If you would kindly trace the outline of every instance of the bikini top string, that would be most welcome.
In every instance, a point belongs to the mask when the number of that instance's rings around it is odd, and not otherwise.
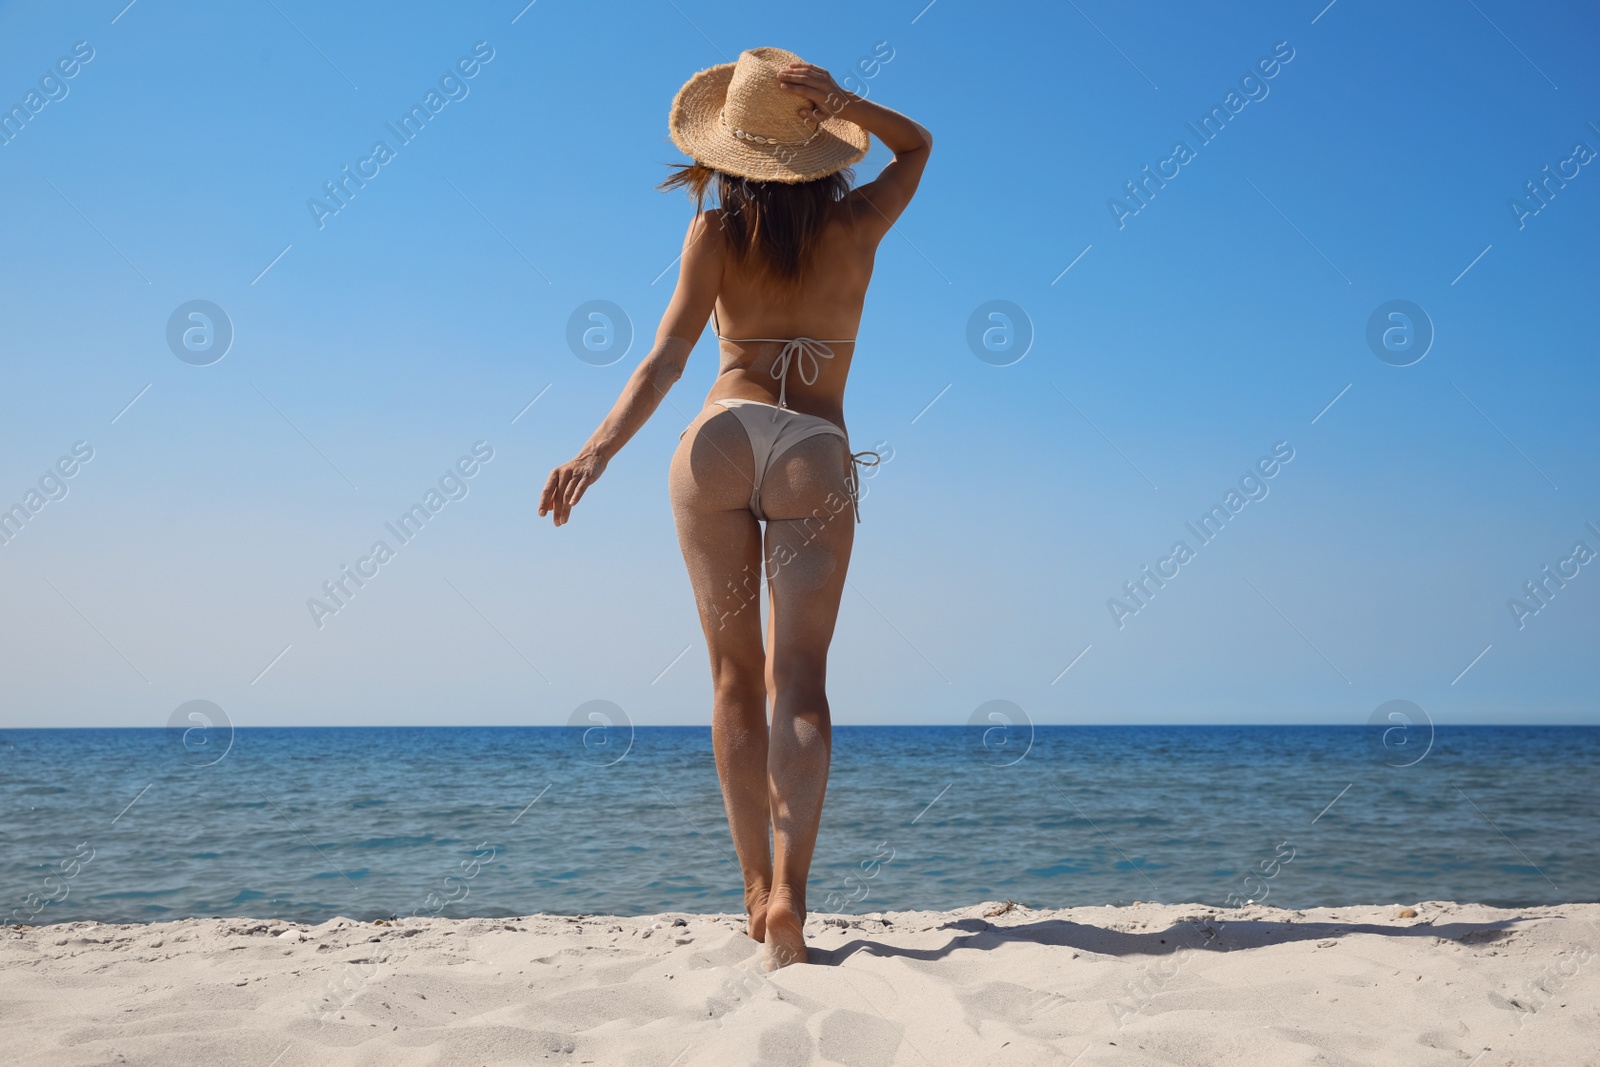
[[[855,339],[826,341],[803,336],[791,338],[730,338],[721,334],[716,312],[713,306],[714,335],[720,340],[741,343],[766,342],[785,345],[771,369],[771,377],[780,382],[779,408],[787,408],[786,399],[787,375],[792,366],[796,368],[805,385],[814,385],[820,376],[821,360],[834,358],[835,354],[829,345],[833,343],[849,343]],[[771,419],[777,420],[776,409]]]

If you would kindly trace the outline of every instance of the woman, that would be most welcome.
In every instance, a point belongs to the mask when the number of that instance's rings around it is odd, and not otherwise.
[[[824,686],[827,657],[853,542],[857,484],[843,416],[845,384],[877,246],[915,193],[932,145],[925,128],[890,109],[845,94],[826,71],[780,49],[760,48],[690,78],[675,99],[669,123],[673,140],[695,162],[681,165],[661,187],[686,187],[698,202],[685,240],[678,283],[651,348],[601,425],[574,459],[551,472],[538,507],[560,526],[613,457],[655,411],[712,316],[720,344],[720,370],[703,409],[684,430],[671,464],[669,495],[708,648],[714,685],[713,741],[724,801],[744,880],[749,936],[764,944],[767,969],[805,960],[806,885],[822,808],[831,752],[830,712]],[[895,154],[875,181],[851,191],[848,167],[866,155],[870,133]],[[769,618],[764,646],[758,603],[762,577],[769,588]],[[714,189],[719,206],[704,210],[706,194]]]

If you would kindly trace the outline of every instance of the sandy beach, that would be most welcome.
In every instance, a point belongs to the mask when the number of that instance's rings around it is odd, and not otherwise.
[[[696,1064],[836,1064],[854,1067],[930,1064],[1514,1065],[1600,1063],[1597,903],[1507,910],[1467,904],[1391,905],[1288,911],[1258,906],[1230,911],[1164,903],[1041,911],[995,902],[953,911],[814,917],[807,923],[814,964],[766,974],[739,917],[695,914],[631,917],[537,915],[513,919],[405,919],[379,924],[335,919],[314,927],[273,920],[195,919],[140,926],[81,922],[7,930],[0,953],[0,993],[9,1063],[37,1065],[500,1065],[553,1062],[679,1067]]]

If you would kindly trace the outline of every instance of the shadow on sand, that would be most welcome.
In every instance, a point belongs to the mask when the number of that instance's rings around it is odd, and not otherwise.
[[[1161,931],[1131,933],[1057,919],[1000,927],[978,917],[945,923],[941,930],[960,931],[943,946],[931,949],[904,948],[860,938],[830,950],[810,948],[810,963],[827,966],[837,965],[857,953],[930,961],[941,960],[957,950],[988,951],[1013,942],[1067,947],[1097,954],[1120,956],[1162,956],[1184,949],[1221,952],[1308,940],[1321,941],[1356,934],[1447,939],[1471,945],[1503,940],[1515,934],[1510,928],[1524,919],[1519,917],[1489,922],[1414,923],[1405,926],[1359,923],[1240,920],[1196,920],[1177,923]]]

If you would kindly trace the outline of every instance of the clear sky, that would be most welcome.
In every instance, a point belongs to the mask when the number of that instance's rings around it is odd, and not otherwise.
[[[592,430],[645,350],[668,298],[689,206],[651,188],[679,156],[665,135],[669,100],[687,75],[761,44],[788,47],[929,126],[938,142],[919,196],[881,248],[847,403],[854,445],[893,449],[868,490],[829,677],[836,722],[962,723],[984,701],[1013,700],[1040,722],[1353,722],[1392,698],[1414,701],[1439,722],[1595,722],[1600,569],[1573,550],[1600,551],[1594,253],[1600,202],[1600,74],[1593,7],[1466,0],[1383,6],[1365,0],[1187,5],[909,3],[713,4],[700,0],[414,4],[98,2],[0,5],[0,248],[0,507],[22,506],[0,547],[0,725],[162,725],[183,701],[213,700],[239,724],[562,723],[585,700],[612,699],[641,724],[708,721],[706,656],[667,508],[667,460],[714,376],[715,350],[703,339],[681,384],[561,530],[535,520],[537,488]],[[631,352],[579,359],[567,340],[573,312],[598,299],[622,308],[634,334]],[[307,608],[346,567],[377,569],[335,614]],[[441,507],[409,543],[386,529],[432,488]],[[428,118],[407,141],[394,131],[416,104]],[[190,301],[210,301],[226,319],[188,319]],[[1028,345],[985,349],[1009,325]],[[1210,541],[1189,530],[1220,504]],[[381,539],[394,558],[362,563]],[[857,178],[886,161],[876,146]]]

